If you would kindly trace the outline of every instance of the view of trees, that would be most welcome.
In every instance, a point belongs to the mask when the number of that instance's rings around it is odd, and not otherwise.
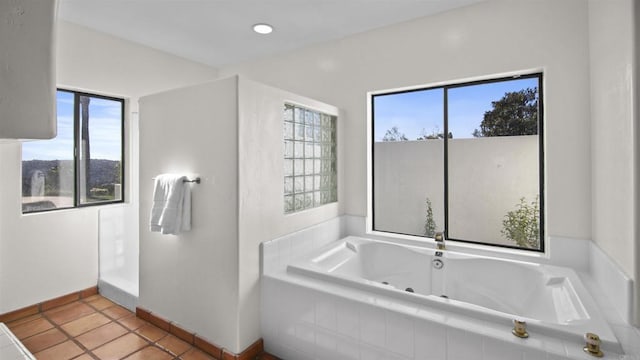
[[[485,112],[479,129],[475,129],[472,135],[476,137],[508,136],[537,135],[538,131],[538,88],[527,88],[519,91],[505,93],[501,99],[491,103],[493,109]],[[398,126],[394,126],[386,132],[381,141],[407,141],[409,140],[404,133],[400,132]],[[415,140],[444,139],[444,132],[435,129],[430,135],[423,128],[422,135]],[[449,131],[448,138],[453,138],[453,134]]]
[[[404,133],[400,133],[397,126],[393,126],[391,129],[387,130],[382,140],[383,141],[407,141],[408,139],[405,135]]]
[[[538,92],[537,88],[528,88],[514,92],[507,92],[500,100],[492,102],[492,110],[485,112],[484,117],[480,125],[480,129],[475,129],[472,136],[479,137],[503,136],[536,135],[538,132]]]
[[[397,126],[393,126],[391,129],[387,130],[382,140],[386,142],[389,141],[409,141],[405,134],[400,132]],[[434,130],[430,133],[427,133],[425,129],[422,129],[421,134],[416,140],[444,139],[444,132],[439,132],[439,129]],[[449,131],[448,138],[453,138],[453,134]]]

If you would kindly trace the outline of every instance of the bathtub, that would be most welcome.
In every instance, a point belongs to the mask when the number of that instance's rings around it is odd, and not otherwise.
[[[578,276],[572,269],[535,263],[471,255],[450,251],[437,251],[428,247],[401,245],[395,243],[350,236],[296,260],[287,267],[287,272],[358,289],[374,295],[379,295],[415,303],[417,307],[429,307],[466,316],[483,321],[509,325],[514,319],[526,321],[528,332],[532,338],[539,334],[574,342],[581,342],[586,332],[599,334],[604,350],[620,353],[622,348]]]

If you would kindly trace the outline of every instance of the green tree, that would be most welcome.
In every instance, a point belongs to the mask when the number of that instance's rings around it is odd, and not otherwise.
[[[503,228],[501,232],[507,239],[513,241],[520,247],[538,249],[540,245],[539,208],[539,197],[537,196],[531,203],[527,203],[526,199],[522,197],[514,210],[507,212],[503,220]]]
[[[382,137],[382,141],[407,141],[408,139],[403,132],[401,134],[397,126],[393,126],[391,129],[387,130],[383,138]]]
[[[435,127],[429,135],[424,128],[423,128],[421,132],[421,136],[416,139],[417,140],[423,140],[440,139],[444,139],[444,132],[439,132],[439,128]],[[448,132],[448,138],[452,140],[453,136],[452,132]]]
[[[483,119],[480,125],[480,129],[475,129],[473,133],[474,138],[475,137],[534,135],[538,134],[538,94],[537,87],[524,89],[514,92],[507,92],[500,100],[492,102],[492,110],[485,112]]]

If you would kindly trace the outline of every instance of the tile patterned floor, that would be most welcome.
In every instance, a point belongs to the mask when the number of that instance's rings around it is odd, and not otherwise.
[[[95,295],[72,303],[51,309],[42,313],[16,320],[6,324],[15,335],[38,360],[66,360],[115,359],[140,360],[144,359],[163,360],[208,360],[214,358],[176,337],[136,317],[135,314],[99,295]]]

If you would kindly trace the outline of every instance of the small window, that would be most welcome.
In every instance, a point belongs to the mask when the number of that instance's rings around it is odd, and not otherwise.
[[[22,144],[22,212],[26,213],[93,205],[122,202],[124,178],[123,166],[124,100],[115,98],[62,90],[57,90],[57,135],[55,139],[26,142]]]
[[[544,219],[542,73],[385,93],[372,94],[372,135],[373,230],[427,237],[432,237],[436,231],[444,231],[448,239],[453,240],[540,251],[544,250]]]
[[[284,109],[284,213],[291,213],[319,206],[337,201],[337,188],[336,117],[316,111],[293,105],[285,104]]]

